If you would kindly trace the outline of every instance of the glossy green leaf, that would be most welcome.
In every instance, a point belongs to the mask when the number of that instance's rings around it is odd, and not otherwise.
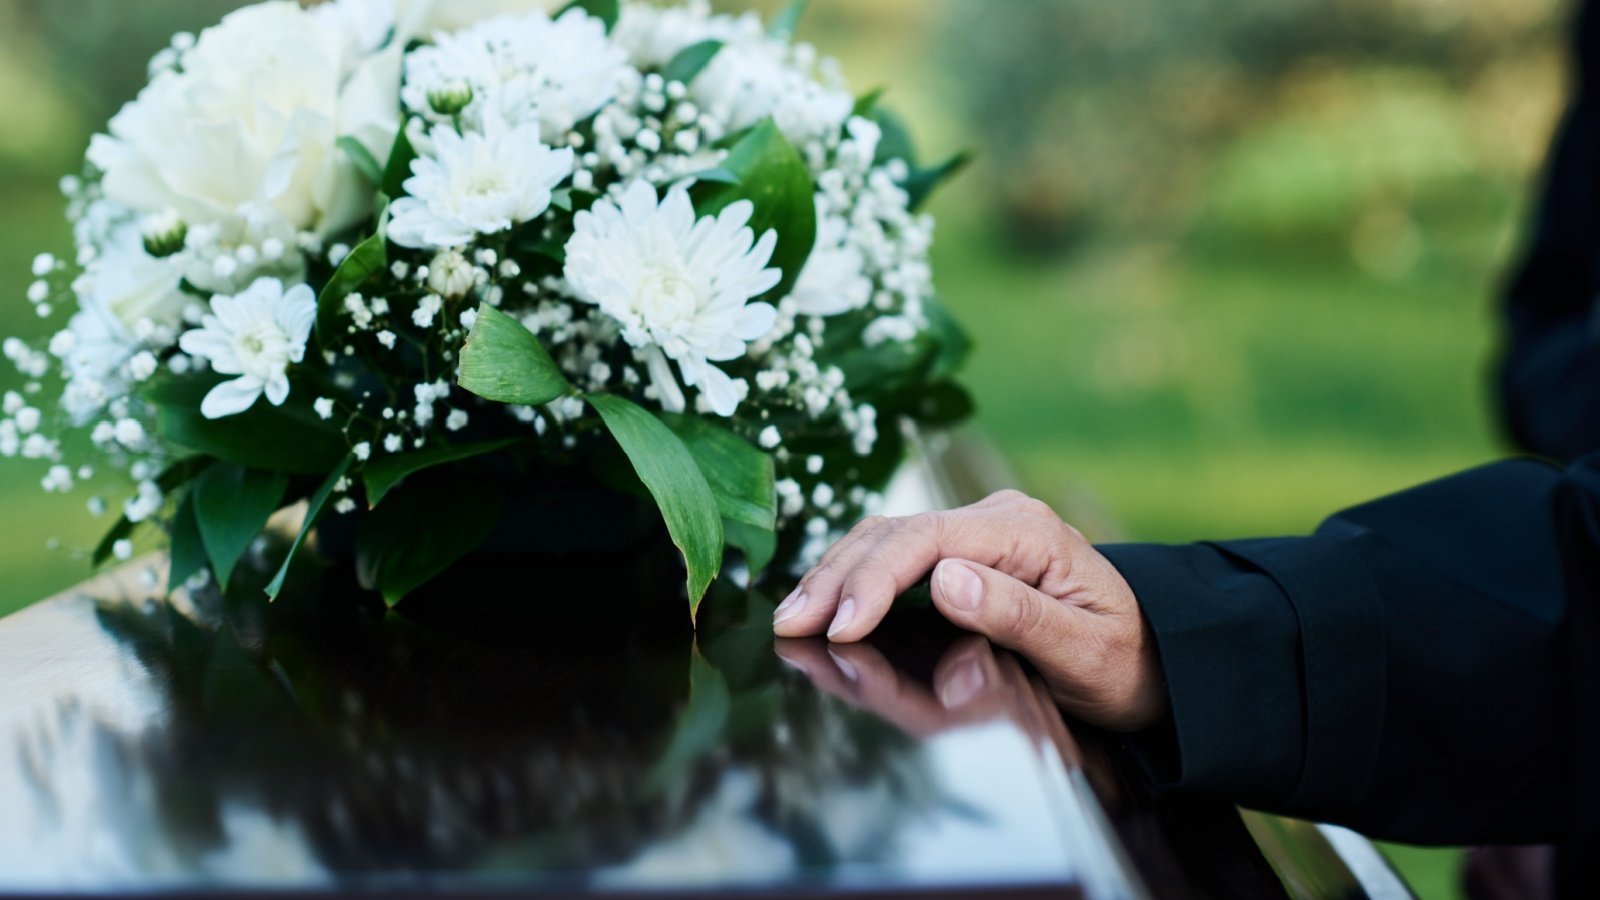
[[[196,480],[192,492],[197,526],[214,575],[225,590],[238,560],[262,531],[271,515],[281,506],[288,484],[288,478],[280,472],[267,472],[229,464],[212,466]]]
[[[346,456],[335,468],[309,500],[304,519],[277,572],[266,588],[266,593],[270,599],[275,599],[280,594],[294,559],[309,534],[319,521],[336,486],[347,474],[353,462],[353,456]]]
[[[365,465],[363,476],[369,507],[376,507],[394,487],[411,474],[441,465],[492,453],[521,443],[520,439],[505,439],[468,444],[441,446],[419,451],[381,456]]]
[[[273,406],[262,398],[244,413],[219,419],[206,419],[199,410],[203,396],[223,378],[210,373],[168,378],[153,383],[142,392],[157,408],[158,431],[166,441],[224,461],[252,468],[294,474],[324,475],[348,451],[345,438],[336,426],[319,418],[311,408],[312,397],[304,390],[294,391],[283,406]]]
[[[385,164],[381,183],[382,191],[388,198],[396,198],[405,195],[404,183],[411,175],[411,162],[417,158],[417,154],[410,142],[406,132],[405,121],[402,121]]]
[[[371,184],[375,188],[382,187],[384,171],[379,162],[363,144],[352,136],[341,136],[336,142],[338,147],[346,154],[357,169]]]
[[[749,224],[758,237],[770,229],[776,230],[779,239],[770,263],[782,270],[784,278],[773,294],[781,295],[787,292],[799,275],[815,243],[817,227],[813,183],[809,169],[798,151],[783,135],[769,117],[757,125],[733,146],[721,167],[739,179],[737,184],[703,183],[696,199],[696,210],[699,215],[712,215],[738,200],[750,200],[755,208]]]
[[[680,82],[686,85],[692,82],[711,62],[724,45],[720,40],[706,40],[686,47],[675,55],[662,70],[660,74],[667,82]]]
[[[719,746],[728,723],[731,706],[731,695],[725,678],[705,660],[697,649],[691,657],[690,692],[687,705],[679,715],[673,734],[645,780],[646,790],[653,793],[662,790],[699,759]]]
[[[195,507],[194,494],[191,490],[178,504],[171,527],[167,587],[168,592],[176,590],[191,577],[206,567],[207,554],[199,529]]]
[[[746,565],[752,580],[769,566],[776,552],[777,537],[773,529],[760,527],[729,519],[725,519],[723,524],[726,544],[739,550],[744,554]]]
[[[774,529],[777,509],[774,464],[772,457],[744,439],[704,418],[686,415],[663,416],[667,425],[688,448],[713,491],[723,518],[766,529]]]
[[[318,336],[325,349],[333,349],[344,338],[340,326],[346,296],[362,287],[370,278],[388,269],[387,240],[381,234],[374,234],[357,244],[341,262],[319,294],[316,327]]]
[[[620,9],[619,0],[574,0],[561,9],[560,15],[574,9],[580,9],[597,18],[601,19],[608,32],[614,28],[620,16]]]
[[[518,321],[486,303],[479,308],[475,323],[461,352],[459,366],[459,383],[462,388],[486,399],[509,404],[537,405],[549,402],[567,393],[571,388],[565,377],[537,337]]]
[[[164,494],[169,494],[195,478],[213,464],[215,460],[205,456],[191,456],[173,463],[156,476],[155,482]],[[115,542],[131,537],[141,523],[134,523],[122,515],[97,545],[91,556],[93,565],[99,566],[112,557]]]
[[[781,40],[792,40],[797,31],[799,23],[809,4],[809,0],[792,0],[775,15],[768,27],[768,35]]]
[[[738,176],[724,168],[716,167],[695,172],[683,177],[686,179],[704,183],[715,183],[729,185],[737,185],[741,182]]]
[[[386,502],[369,513],[358,529],[356,555],[357,577],[364,588],[378,591],[390,606],[440,574],[487,539],[498,522],[503,505],[502,485],[459,469],[440,468],[409,480],[389,496]]]
[[[720,567],[725,541],[717,499],[690,450],[660,419],[627,399],[609,395],[590,395],[586,399],[598,412],[660,508],[671,538],[685,557],[691,618]]]

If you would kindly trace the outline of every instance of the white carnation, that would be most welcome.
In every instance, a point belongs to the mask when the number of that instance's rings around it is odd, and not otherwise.
[[[238,377],[215,386],[202,401],[201,412],[205,417],[214,419],[245,412],[263,393],[273,405],[282,405],[289,395],[288,365],[301,362],[316,314],[316,297],[308,285],[300,284],[285,291],[281,281],[262,277],[237,296],[215,296],[210,303],[212,314],[204,317],[201,328],[182,334],[179,346],[189,355],[209,359],[214,372]]]
[[[638,180],[627,187],[618,203],[603,199],[575,217],[575,234],[566,246],[565,275],[580,299],[594,304],[620,324],[625,341],[645,352],[649,371],[664,407],[677,412],[685,408],[684,397],[667,361],[675,361],[686,385],[697,387],[713,412],[731,417],[747,387],[711,363],[743,357],[748,343],[764,336],[773,326],[777,312],[766,302],[749,302],[777,286],[782,272],[768,266],[778,234],[769,230],[757,239],[748,225],[754,207],[747,201],[734,202],[717,215],[697,219],[686,191],[673,189],[659,202],[654,187]]]
[[[445,248],[466,244],[480,234],[493,234],[537,217],[549,207],[553,189],[571,174],[575,155],[570,148],[554,150],[540,142],[537,125],[503,126],[491,115],[486,132],[461,135],[446,127],[433,129],[434,156],[422,156],[412,161],[412,175],[404,184],[408,196],[395,200],[390,208],[393,216],[387,235],[398,245],[414,248]]]

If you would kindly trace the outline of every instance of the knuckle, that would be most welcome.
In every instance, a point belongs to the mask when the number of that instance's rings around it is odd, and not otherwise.
[[[1003,504],[1013,504],[1032,499],[1027,494],[1015,489],[1003,489],[990,494],[983,502],[990,505]]]

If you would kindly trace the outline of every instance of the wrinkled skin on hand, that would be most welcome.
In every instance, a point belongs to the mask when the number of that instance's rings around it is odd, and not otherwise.
[[[1136,731],[1155,725],[1167,709],[1166,689],[1154,643],[1131,588],[1116,568],[1079,533],[1045,504],[1016,491],[1002,491],[968,507],[899,518],[869,517],[833,546],[775,612],[774,629],[779,637],[803,637],[825,633],[833,643],[858,642],[880,623],[896,596],[930,573],[934,604],[947,619],[1025,657],[1045,680],[1059,706],[1082,720],[1111,730]]]

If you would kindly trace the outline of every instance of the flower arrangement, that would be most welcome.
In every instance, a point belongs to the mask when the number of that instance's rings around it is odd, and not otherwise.
[[[906,423],[953,423],[971,410],[953,377],[968,343],[934,297],[927,257],[933,226],[918,206],[965,159],[919,168],[903,127],[871,95],[853,97],[832,62],[791,38],[803,4],[793,4],[766,27],[753,15],[714,14],[704,1],[661,7],[631,0],[580,0],[551,13],[532,0],[338,0],[311,6],[272,0],[240,9],[197,36],[181,34],[151,62],[151,82],[90,143],[85,174],[63,180],[77,249],[73,263],[41,254],[29,296],[41,317],[65,321],[43,347],[8,338],[2,349],[29,382],[4,398],[0,454],[47,461],[44,489],[68,493],[108,469],[129,474],[134,487],[94,559],[129,558],[144,528],[171,541],[169,586],[228,578],[276,510],[305,500],[304,523],[268,593],[275,596],[307,534],[330,517],[356,518],[356,570],[392,604],[480,545],[500,517],[504,491],[486,482],[533,472],[585,472],[611,488],[652,497],[685,561],[691,611],[733,549],[754,576],[776,559],[803,566],[846,524],[868,512],[905,452]]]

